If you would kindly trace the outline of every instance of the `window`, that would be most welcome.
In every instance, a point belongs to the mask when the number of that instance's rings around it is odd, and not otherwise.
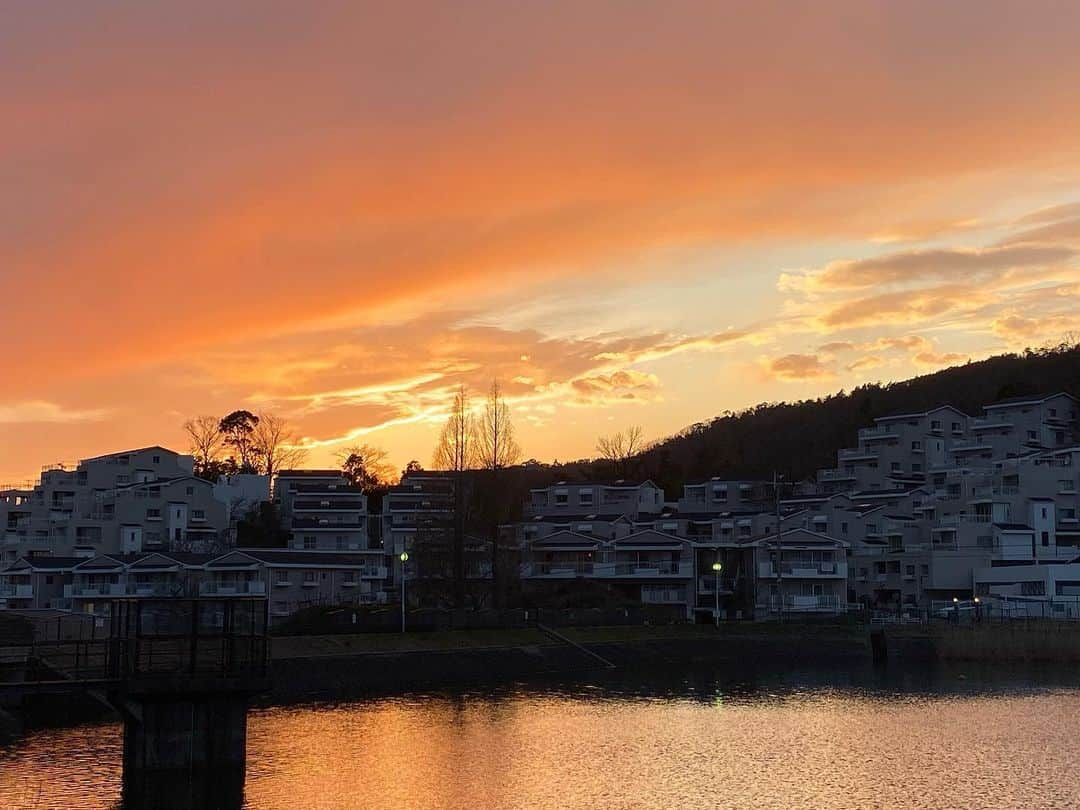
[[[146,511],[146,516],[148,520],[160,520],[161,516],[160,508],[148,508]]]
[[[157,464],[159,464],[161,460],[160,455],[154,455],[152,458],[152,463]]]
[[[927,564],[922,564],[921,567],[921,572],[923,576],[928,576],[929,574],[929,565]]]
[[[189,496],[193,496],[194,494],[194,487],[190,486],[186,488],[186,495]]]
[[[308,535],[303,537],[303,548],[307,550],[311,550],[315,549],[317,544],[316,537]]]
[[[1073,481],[1069,479],[1063,479],[1058,481],[1059,487],[1059,491],[1063,493],[1072,491],[1075,489]]]
[[[890,467],[891,471],[899,471],[901,468],[901,464],[898,462],[891,462]]]
[[[317,583],[317,572],[313,571],[304,571],[304,584],[313,584]]]
[[[1028,438],[1033,440],[1037,438],[1037,432],[1034,430],[1028,430],[1027,433]]]
[[[912,471],[915,472],[921,472],[922,470],[922,464],[920,463],[913,463],[912,466]]]
[[[288,571],[284,570],[279,570],[275,572],[275,583],[281,585],[285,585],[289,584],[289,575]]]
[[[905,575],[909,577],[914,577],[915,573],[915,565],[907,565],[905,568]]]
[[[205,514],[204,510],[193,510],[192,515],[193,520],[200,520],[205,519]]]
[[[47,575],[45,578],[45,584],[48,585],[52,585],[53,583],[53,579],[52,575]]]
[[[565,491],[557,491],[555,494],[555,501],[556,505],[564,505],[568,503],[568,493]]]
[[[593,492],[591,489],[579,490],[579,501],[581,505],[586,506],[593,504]]]
[[[941,430],[941,422],[938,420],[933,420],[931,423],[931,430]]]
[[[841,529],[841,533],[846,535],[848,532],[848,523],[846,522],[841,522],[840,527]]]
[[[1035,582],[1021,582],[1021,594],[1024,596],[1045,596],[1045,584],[1042,580]]]
[[[342,536],[336,536],[335,541],[337,551],[338,550],[346,550],[346,538]]]
[[[1049,546],[1049,532],[1043,531],[1041,534],[1041,544],[1045,547]]]
[[[917,440],[913,440],[911,443],[911,450],[921,450],[921,441]]]
[[[958,422],[953,422],[952,425],[952,430],[954,433],[959,432],[961,432],[961,424]]]

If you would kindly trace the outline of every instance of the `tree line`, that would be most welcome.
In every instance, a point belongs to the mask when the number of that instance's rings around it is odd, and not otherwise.
[[[300,444],[300,437],[283,417],[269,412],[253,413],[247,410],[236,410],[222,417],[203,415],[186,420],[182,425],[189,441],[189,449],[194,460],[194,475],[213,481],[224,475],[245,474],[260,474],[273,477],[279,470],[300,466],[306,459],[309,451]]]

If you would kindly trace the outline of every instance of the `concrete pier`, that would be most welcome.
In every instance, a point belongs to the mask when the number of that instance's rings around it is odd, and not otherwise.
[[[124,723],[123,805],[125,809],[188,810],[203,808],[210,810],[236,810],[242,806],[245,769],[247,709],[247,694],[155,692],[151,694],[128,695],[119,701]]]

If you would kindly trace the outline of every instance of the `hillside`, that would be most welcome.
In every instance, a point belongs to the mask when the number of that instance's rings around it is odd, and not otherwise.
[[[738,413],[726,413],[710,421],[696,424],[669,438],[657,442],[635,459],[634,476],[649,478],[664,487],[669,497],[678,497],[683,483],[715,476],[758,478],[770,477],[775,469],[792,481],[814,475],[817,469],[834,465],[837,449],[855,444],[858,429],[872,424],[876,416],[922,411],[939,404],[950,404],[972,415],[981,414],[981,406],[1003,398],[1065,391],[1080,397],[1080,345],[997,356],[895,383],[866,385],[815,400],[762,404]],[[553,468],[558,476],[570,479],[610,475],[601,461]]]

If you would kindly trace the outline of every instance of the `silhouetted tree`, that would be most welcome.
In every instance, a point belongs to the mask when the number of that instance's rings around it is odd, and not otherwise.
[[[259,417],[247,410],[236,410],[222,418],[219,424],[220,431],[223,435],[223,444],[233,450],[239,472],[250,473],[257,472],[253,449],[253,434],[259,422]]]
[[[629,476],[631,465],[634,459],[644,448],[643,431],[640,426],[631,426],[624,430],[608,436],[599,437],[596,448],[601,457],[611,464],[617,477],[624,478]]]
[[[485,471],[484,502],[482,512],[485,520],[487,538],[491,544],[492,603],[496,608],[499,604],[500,580],[500,548],[498,527],[507,515],[503,471],[508,467],[517,464],[521,457],[521,450],[516,440],[509,407],[502,394],[497,378],[491,384],[480,418],[474,422],[475,440],[475,459],[478,467]]]
[[[388,485],[395,469],[387,461],[388,453],[381,448],[363,444],[345,448],[338,455],[343,474],[355,485],[366,491],[382,488]]]
[[[213,416],[203,415],[186,420],[183,424],[183,428],[189,439],[189,450],[194,459],[194,471],[196,475],[211,480],[217,480],[220,464],[218,457],[224,445],[225,437],[221,429],[221,420]]]

